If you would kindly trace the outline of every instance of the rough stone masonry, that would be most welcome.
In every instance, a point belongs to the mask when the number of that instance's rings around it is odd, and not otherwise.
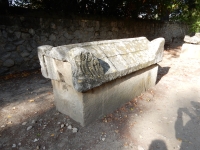
[[[162,60],[165,38],[158,38],[150,42],[146,37],[140,37],[135,38],[115,40],[81,43],[54,47],[47,45],[38,47],[38,54],[43,76],[52,80],[56,108],[61,112],[69,116],[73,119],[81,124],[82,126],[87,125],[93,121],[113,111],[125,103],[131,100],[155,84],[157,75],[157,63]]]

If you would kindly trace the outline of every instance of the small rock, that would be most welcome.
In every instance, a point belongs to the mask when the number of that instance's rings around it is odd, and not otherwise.
[[[71,129],[72,129],[72,126],[70,125],[66,128]]]
[[[32,120],[32,124],[36,123],[36,121],[34,120]]]
[[[39,141],[39,139],[36,139],[36,138],[32,141],[35,142]]]
[[[50,41],[55,41],[56,40],[56,36],[53,34],[51,34],[49,38]]]
[[[36,148],[37,150],[41,148],[39,147],[38,145]]]
[[[18,146],[21,146],[21,143],[18,143]]]
[[[61,128],[65,127],[64,126],[64,124],[61,124]]]
[[[16,37],[19,38],[20,38],[21,34],[21,32],[15,32]]]
[[[72,132],[74,133],[78,132],[78,129],[76,128],[72,128]]]
[[[8,43],[10,44],[6,44],[5,47],[6,51],[7,49],[7,52],[14,51],[16,47],[15,46],[15,45]]]
[[[31,127],[33,126],[29,126],[28,128],[27,126],[27,131],[33,128]]]
[[[23,57],[26,57],[30,55],[31,54],[27,52],[23,52],[19,54]]]
[[[32,35],[36,34],[35,33],[35,31],[31,28],[30,30],[29,28],[29,33]]]
[[[5,126],[6,125],[2,125],[1,128],[4,128]]]
[[[43,146],[43,149],[45,149],[45,146]]]
[[[7,122],[7,124],[12,124],[12,121],[8,121],[10,122]]]
[[[16,144],[14,144],[13,143],[12,148],[15,148],[16,146]]]
[[[138,150],[144,150],[144,148],[139,145],[138,148]]]
[[[56,123],[59,125],[60,123],[61,122]]]
[[[102,138],[102,141],[105,141],[105,138]]]
[[[28,122],[23,122],[22,125],[26,125],[27,123]]]
[[[7,59],[3,64],[3,66],[7,67],[11,67],[15,64],[13,60],[11,59]]]
[[[19,45],[23,43],[25,41],[23,39],[20,39],[16,40],[13,42],[15,45]]]
[[[57,132],[61,129],[59,127],[55,129],[55,132]]]

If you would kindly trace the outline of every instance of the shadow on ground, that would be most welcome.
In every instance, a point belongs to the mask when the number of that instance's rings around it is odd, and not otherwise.
[[[191,101],[191,105],[192,109],[188,109],[188,107],[180,108],[178,109],[177,114],[177,119],[175,123],[176,137],[177,139],[181,141],[181,143],[180,150],[187,150],[185,149],[191,150],[195,150],[199,149],[200,145],[200,116],[200,104],[199,102]]]
[[[152,141],[151,145],[150,145],[148,150],[168,150],[166,145],[164,141],[162,140],[155,140],[153,141]]]
[[[162,78],[164,76],[169,72],[170,67],[161,67],[159,64],[158,66],[158,71],[156,83],[157,84]]]
[[[132,122],[128,122],[131,115],[137,113],[142,110],[137,100],[133,100],[118,109],[113,113],[106,116],[102,119],[98,119],[93,123],[86,127],[82,127],[67,116],[60,113],[55,108],[53,99],[52,86],[50,80],[43,78],[41,74],[36,74],[25,77],[9,79],[0,82],[2,89],[0,92],[0,121],[0,149],[3,150],[18,149],[22,150],[44,148],[49,150],[62,149],[112,149],[124,149],[125,147],[134,148],[134,144],[131,144],[131,140],[127,146],[127,138],[123,131],[124,127],[133,126]],[[78,132],[73,132],[73,128],[78,129]]]

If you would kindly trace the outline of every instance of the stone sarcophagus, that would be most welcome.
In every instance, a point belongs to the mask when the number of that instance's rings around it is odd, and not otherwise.
[[[54,47],[46,45],[38,47],[38,54],[43,76],[52,80],[54,96],[56,107],[59,111],[67,115],[84,126],[101,117],[112,112],[116,109],[140,94],[155,84],[157,76],[157,63],[162,60],[165,39],[161,38],[156,39],[150,42],[144,37],[140,37],[136,38],[102,41],[82,43]]]

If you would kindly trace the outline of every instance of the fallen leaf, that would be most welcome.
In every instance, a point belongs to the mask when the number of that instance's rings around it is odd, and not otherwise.
[[[119,133],[119,130],[115,130],[116,133]]]
[[[32,100],[29,100],[29,102],[34,102],[34,99],[30,99]]]
[[[178,141],[182,141],[182,139],[177,138]]]

